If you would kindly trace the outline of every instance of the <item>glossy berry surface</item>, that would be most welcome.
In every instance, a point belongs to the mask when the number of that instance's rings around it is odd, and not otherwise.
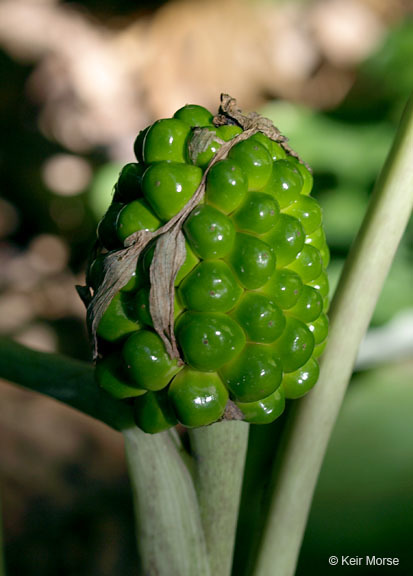
[[[256,192],[249,193],[241,207],[234,213],[233,218],[234,222],[239,230],[245,231],[254,234],[264,234],[274,228],[277,222],[280,212],[278,204],[276,200],[268,194]]]
[[[179,370],[176,361],[170,358],[160,337],[152,331],[142,329],[131,336],[126,340],[122,350],[122,354],[129,377],[133,381],[141,388],[154,391],[162,389],[168,384],[170,380]]]
[[[174,216],[181,210],[194,194],[200,183],[202,176],[202,171],[199,167],[191,165],[172,162],[159,162],[152,165],[145,171],[142,182],[142,187],[145,198],[157,216],[162,220],[168,220]]]
[[[259,190],[267,184],[271,174],[273,162],[270,154],[264,146],[258,142],[249,139],[236,144],[231,150],[228,157],[234,160],[243,167],[247,177],[248,185],[248,190]]]
[[[281,337],[276,342],[273,346],[283,361],[284,372],[289,372],[297,370],[301,366],[310,358],[314,347],[314,338],[311,332],[305,323],[295,318],[287,318],[286,326]]]
[[[253,292],[246,292],[242,300],[233,313],[233,316],[241,326],[245,332],[248,340],[259,343],[272,343],[281,335],[285,327],[286,320],[280,307],[269,297],[259,293]]]
[[[275,271],[268,282],[261,289],[262,293],[269,295],[278,305],[282,310],[288,310],[296,304],[300,296],[303,289],[303,283],[300,277],[296,272],[284,268],[280,268]]]
[[[227,264],[221,260],[208,260],[202,262],[192,270],[181,283],[179,289],[179,293],[181,301],[186,308],[201,312],[226,312],[230,310],[235,306],[243,291],[241,287],[238,283],[233,273]]]
[[[139,230],[145,230],[154,231],[159,227],[161,223],[159,219],[155,216],[147,203],[144,199],[138,199],[131,202],[123,207],[118,214],[116,222],[116,227],[118,238],[123,244],[128,237]]]
[[[301,251],[297,255],[294,260],[289,263],[288,267],[299,274],[305,284],[316,279],[321,274],[323,266],[321,255],[317,249],[310,245],[305,245]]]
[[[184,106],[175,112],[174,117],[188,124],[192,127],[200,127],[213,126],[212,119],[213,121],[213,115],[205,108],[198,105],[190,104],[185,106]]]
[[[305,240],[305,236],[303,228],[299,220],[286,214],[281,214],[274,227],[265,238],[271,246],[277,246],[277,267],[280,268],[285,266],[294,260],[294,259],[304,246]]]
[[[251,424],[270,424],[283,413],[286,402],[300,398],[316,384],[319,372],[318,359],[327,343],[329,287],[326,269],[329,258],[320,205],[311,195],[313,181],[311,172],[279,143],[259,131],[245,140],[242,128],[232,121],[215,127],[213,114],[204,107],[189,103],[176,111],[172,118],[158,120],[137,135],[134,146],[137,162],[126,164],[116,181],[113,201],[98,227],[100,251],[88,269],[87,282],[95,294],[105,276],[107,251],[112,257],[145,230],[154,234],[185,208],[197,190],[205,191],[198,204],[187,211],[180,227],[185,243],[184,263],[168,281],[174,289],[169,302],[174,302],[173,327],[179,359],[170,357],[162,339],[154,327],[152,277],[157,236],[142,250],[131,277],[113,298],[100,320],[97,331],[100,356],[96,368],[96,380],[102,391],[131,404],[136,424],[146,433],[159,433],[179,423],[189,428],[208,425],[236,410]],[[220,160],[214,156],[220,150]]]
[[[225,314],[202,313],[186,312],[179,319],[176,329],[177,337],[185,359],[189,366],[202,370],[217,370],[238,354],[242,349],[245,343],[245,335],[241,328],[235,321]]]
[[[121,399],[140,396],[146,393],[146,390],[135,386],[134,383],[129,380],[124,364],[119,354],[114,352],[102,359],[98,360],[95,373],[97,382],[101,388],[116,398]]]
[[[312,356],[307,362],[296,371],[286,374],[283,381],[283,385],[286,399],[296,399],[303,396],[316,384],[319,374],[319,366],[317,360]]]
[[[191,132],[191,127],[185,122],[176,118],[170,119],[164,119],[156,121],[149,129],[144,138],[142,155],[144,164],[154,163],[164,161],[171,162],[186,163],[187,140]]]
[[[213,423],[221,417],[225,409],[228,398],[228,392],[217,373],[209,372],[200,372],[186,367],[173,379],[169,387],[169,396],[174,411],[179,422],[185,426],[190,427],[197,427],[207,425]]]
[[[314,321],[319,317],[323,309],[323,300],[320,294],[315,288],[305,285],[302,290],[300,295],[295,305],[288,310],[288,315],[298,318],[307,323]]]
[[[267,149],[270,154],[273,161],[284,159],[288,156],[285,151],[281,146],[281,145],[272,140],[264,134],[259,132],[252,136],[249,140],[254,142],[258,142]]]
[[[276,420],[284,412],[285,406],[285,396],[283,387],[281,386],[274,392],[266,397],[254,402],[236,402],[236,404],[243,414],[246,421],[253,424],[268,424]]]
[[[114,297],[100,320],[97,331],[97,335],[107,341],[112,342],[116,342],[122,339],[126,336],[140,329],[140,325],[131,318],[130,309],[132,304],[129,298],[121,292],[120,292],[114,296]]]
[[[295,201],[299,199],[303,185],[303,179],[299,170],[293,162],[283,159],[273,163],[271,175],[264,191],[274,195],[281,208],[285,208]]]
[[[227,214],[233,212],[242,202],[247,194],[248,186],[247,176],[239,164],[231,159],[226,159],[216,163],[210,170],[207,178],[206,195],[207,203]]]
[[[231,250],[233,246],[235,238],[235,229],[232,221],[218,210],[205,204],[196,207],[188,217],[184,225],[184,231],[187,239],[195,253],[201,258],[205,259],[214,258],[221,258],[227,255]]]
[[[176,417],[168,398],[167,390],[162,390],[158,392],[152,392],[148,391],[144,396],[137,398],[134,403],[134,418],[137,426],[147,433],[153,434],[164,431],[176,425],[177,421]]]
[[[237,358],[223,367],[220,372],[225,384],[236,399],[242,402],[250,402],[259,400],[269,395],[275,391],[281,383],[282,377],[282,366],[280,358],[276,355],[271,347],[248,343]]]
[[[233,250],[229,257],[229,261],[235,272],[240,283],[247,289],[253,289],[261,287],[268,281],[275,269],[275,258],[271,246],[259,238],[245,234],[237,233]]]

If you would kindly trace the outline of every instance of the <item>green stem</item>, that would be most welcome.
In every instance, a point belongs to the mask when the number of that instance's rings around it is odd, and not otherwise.
[[[171,433],[165,432],[151,436],[135,428],[124,431],[125,446],[135,504],[135,513],[138,548],[140,552],[142,572],[146,576],[211,576],[196,494],[190,473],[180,455],[176,441]]]
[[[404,113],[396,139],[376,186],[365,220],[351,250],[331,307],[329,340],[323,357],[319,382],[311,394],[296,403],[286,427],[282,443],[281,453],[275,464],[275,486],[268,519],[254,576],[293,576],[316,483],[328,442],[345,394],[360,343],[366,331],[377,300],[413,207],[413,95]]]
[[[204,531],[211,569],[211,573],[215,576],[227,576],[231,575],[232,560],[245,462],[248,439],[249,424],[238,421],[226,421],[202,428],[190,430],[189,434],[193,453],[195,460],[195,484],[198,496],[201,518]]]
[[[131,410],[127,404],[113,399],[96,385],[94,378],[94,369],[92,364],[75,360],[59,355],[35,351],[5,338],[0,338],[0,377],[63,402],[97,419],[118,430],[134,425]]]

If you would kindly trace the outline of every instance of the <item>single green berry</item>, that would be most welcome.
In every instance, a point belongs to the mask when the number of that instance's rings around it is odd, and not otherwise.
[[[248,289],[254,289],[263,286],[269,279],[273,273],[275,268],[275,259],[272,248],[264,241],[248,234],[237,233],[232,253],[229,256],[229,262],[236,273],[238,279],[243,286]]]
[[[284,412],[285,406],[285,398],[283,386],[280,386],[277,390],[265,398],[254,402],[236,402],[236,404],[243,414],[246,421],[253,424],[268,424],[274,421]]]
[[[208,425],[218,420],[223,415],[228,399],[228,393],[219,376],[213,372],[200,372],[186,367],[174,378],[169,387],[168,394],[178,421],[185,426],[190,428]]]
[[[297,255],[293,261],[288,264],[288,267],[299,274],[305,284],[317,278],[322,271],[323,266],[320,252],[312,246],[306,244],[303,248]]]
[[[233,220],[238,230],[248,232],[254,234],[265,234],[274,228],[279,217],[280,211],[277,201],[271,196],[265,193],[253,192],[248,194],[243,204],[233,215]]]
[[[315,288],[305,285],[302,290],[300,296],[295,305],[288,310],[288,315],[295,317],[306,323],[315,321],[320,315],[323,309],[323,300],[319,292]]]
[[[298,169],[294,163],[289,160],[284,159],[273,162],[272,171],[269,179],[263,191],[270,194],[274,195],[279,204],[280,208],[283,209],[299,198],[303,187],[303,179]]]
[[[278,219],[274,228],[269,233],[264,236],[265,241],[273,247],[277,260],[277,267],[281,268],[292,262],[303,248],[305,240],[305,234],[302,225],[298,219],[285,214],[281,214]]]
[[[281,384],[282,376],[282,364],[280,359],[274,351],[272,347],[266,345],[247,343],[241,353],[234,359],[230,362],[225,364],[220,370],[220,374],[225,384],[237,401],[246,402],[254,402],[266,397],[273,393]]]
[[[306,234],[309,235],[321,226],[322,218],[321,209],[317,201],[312,197],[300,195],[301,196],[286,208],[285,208],[284,212],[298,219],[301,223]]]
[[[296,399],[303,396],[314,386],[318,379],[319,373],[319,366],[317,361],[312,356],[304,365],[297,370],[284,375],[283,382],[283,386],[285,393],[285,397],[288,399]]]
[[[174,426],[178,423],[171,405],[169,401],[167,389],[165,389],[155,392],[148,391],[144,396],[135,399],[134,405],[134,418],[137,426],[147,433],[153,434],[167,430]]]
[[[184,306],[190,310],[202,312],[226,312],[230,310],[235,306],[243,291],[237,282],[233,273],[226,263],[220,260],[209,260],[200,262],[182,282],[179,289],[180,298]]]
[[[96,366],[95,376],[100,387],[109,393],[115,398],[122,399],[133,397],[140,396],[146,393],[146,390],[134,386],[132,382],[129,381],[121,358],[117,352],[110,353],[110,355],[98,360]]]
[[[284,268],[280,269],[277,269],[266,284],[259,290],[271,297],[278,305],[282,310],[287,310],[293,307],[297,302],[301,294],[303,287],[302,281],[299,275],[291,270]]]
[[[116,225],[118,238],[123,244],[129,236],[140,230],[155,231],[160,226],[161,222],[153,213],[147,202],[143,199],[139,199],[131,202],[123,207],[118,214]]]
[[[248,340],[252,342],[261,343],[272,343],[280,336],[284,329],[286,322],[284,315],[278,305],[269,297],[256,292],[246,292],[240,303],[231,315],[241,326],[245,332]]]
[[[176,327],[176,335],[186,363],[193,368],[204,371],[216,371],[233,358],[241,351],[245,343],[245,336],[238,323],[226,315],[217,313],[204,313],[186,312],[179,317]]]
[[[202,179],[202,172],[199,167],[185,164],[170,162],[159,162],[150,166],[144,173],[142,184],[143,193],[147,201],[157,216],[162,220],[167,221],[177,214],[187,203],[191,198],[197,189]]]
[[[174,117],[184,122],[192,127],[201,127],[212,126],[213,115],[205,108],[199,105],[189,104],[184,106],[175,112]]]
[[[305,364],[311,356],[314,346],[314,338],[308,327],[302,322],[296,318],[288,317],[286,322],[286,326],[281,336],[272,346],[281,359],[284,372],[293,372]]]
[[[185,163],[187,158],[187,141],[191,131],[190,125],[176,118],[162,119],[155,122],[149,129],[144,137],[143,148],[143,159],[144,163],[155,163],[163,161],[181,163]]]
[[[186,220],[183,228],[186,238],[192,249],[199,257],[204,259],[213,258],[221,258],[227,255],[231,250],[233,246],[235,237],[235,231],[234,226],[231,220],[221,212],[211,206],[205,204],[195,207]]]
[[[111,342],[115,342],[123,338],[136,331],[140,328],[139,324],[131,319],[130,314],[131,302],[126,293],[118,292],[112,299],[109,305],[103,315],[99,323],[97,330],[97,335],[107,341]]]
[[[206,185],[206,201],[226,214],[233,212],[242,202],[246,195],[248,188],[248,184],[247,177],[244,171],[238,163],[228,158],[217,163],[209,170]]]
[[[248,186],[248,190],[261,190],[267,183],[271,174],[273,162],[270,154],[266,148],[257,141],[250,139],[238,142],[229,152],[228,157],[234,160],[242,166],[247,176]]]
[[[147,390],[156,391],[161,389],[168,385],[173,376],[180,370],[176,360],[170,358],[160,337],[154,332],[147,330],[139,330],[130,336],[126,341],[122,350],[122,354],[130,379],[134,381],[140,387]]]

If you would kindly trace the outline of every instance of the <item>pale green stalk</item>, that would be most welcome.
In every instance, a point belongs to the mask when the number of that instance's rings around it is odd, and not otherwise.
[[[135,516],[137,543],[140,556],[142,572],[145,576],[211,576],[197,499],[191,476],[180,454],[178,441],[173,434],[166,432],[154,435],[146,434],[137,428],[124,431],[125,446],[135,505]]]
[[[270,506],[269,519],[266,526],[254,576],[290,576],[294,574],[301,544],[316,483],[328,442],[345,394],[360,343],[366,331],[382,287],[413,207],[413,96],[407,106],[394,144],[378,181],[363,225],[352,247],[331,307],[329,340],[323,357],[319,382],[310,394],[295,404],[284,434],[280,455],[275,464],[275,487]]]
[[[249,427],[248,423],[237,421],[227,421],[189,431],[191,446],[195,462],[195,485],[198,496],[201,518],[205,536],[211,570],[211,574],[215,576],[227,576],[231,574],[232,562],[242,484],[248,440]]]

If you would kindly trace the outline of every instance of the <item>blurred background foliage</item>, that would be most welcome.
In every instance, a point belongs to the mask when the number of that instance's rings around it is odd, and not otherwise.
[[[121,165],[133,159],[132,148],[135,133],[157,118],[167,116],[186,103],[197,102],[216,111],[221,91],[234,95],[244,110],[257,109],[271,118],[315,171],[315,195],[321,201],[332,258],[329,271],[333,291],[348,250],[363,218],[375,180],[392,141],[403,106],[413,87],[413,6],[411,0],[229,0],[112,1],[2,0],[0,7],[0,332],[38,349],[58,351],[87,361],[90,357],[84,323],[84,310],[74,290],[75,283],[83,283],[85,264],[98,221],[106,209]],[[324,574],[340,568],[328,568],[329,555],[388,555],[400,557],[399,574],[412,574],[413,560],[409,538],[413,529],[413,426],[411,417],[413,370],[413,225],[410,221],[359,355],[354,376],[322,470],[299,564],[298,575]],[[137,575],[131,505],[120,436],[65,407],[1,383],[0,433],[4,528],[8,573],[33,575]],[[252,429],[234,576],[249,575],[253,553],[247,553],[247,544],[256,541],[266,509],[269,449],[281,423]],[[358,573],[367,573],[370,568],[358,567]]]

